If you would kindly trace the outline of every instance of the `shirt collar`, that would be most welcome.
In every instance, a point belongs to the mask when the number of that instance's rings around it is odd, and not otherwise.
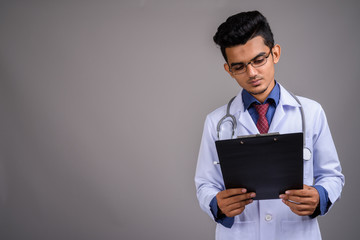
[[[267,102],[271,104],[275,104],[275,108],[278,105],[280,97],[280,89],[279,85],[275,80],[275,85],[274,87],[268,96],[265,101],[265,103]],[[248,109],[253,103],[260,104],[262,104],[252,96],[249,92],[244,89],[241,94],[244,105],[244,109]]]

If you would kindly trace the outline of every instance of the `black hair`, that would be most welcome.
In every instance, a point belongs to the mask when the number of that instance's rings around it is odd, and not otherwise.
[[[274,45],[273,35],[268,22],[266,18],[258,11],[252,11],[248,12],[242,12],[229,17],[226,21],[219,26],[216,33],[213,38],[214,42],[219,45],[223,56],[227,62],[227,58],[225,48],[232,47],[239,45],[244,45],[248,41],[257,36],[263,37],[265,45],[272,49]]]

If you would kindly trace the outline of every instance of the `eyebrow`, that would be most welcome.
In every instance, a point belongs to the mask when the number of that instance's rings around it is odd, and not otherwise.
[[[260,53],[253,58],[248,62],[250,62],[259,57],[262,56],[266,55],[266,53],[264,52],[262,52]],[[244,62],[233,62],[235,63],[231,63],[231,67],[236,65],[245,64]]]

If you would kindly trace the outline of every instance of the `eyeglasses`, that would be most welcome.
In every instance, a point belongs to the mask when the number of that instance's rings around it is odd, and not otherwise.
[[[230,68],[229,67],[230,72],[234,75],[238,75],[243,73],[246,72],[247,67],[250,63],[254,68],[257,68],[266,64],[268,58],[271,52],[271,50],[267,56],[263,55],[258,56],[253,59],[247,63],[238,63],[232,64]]]

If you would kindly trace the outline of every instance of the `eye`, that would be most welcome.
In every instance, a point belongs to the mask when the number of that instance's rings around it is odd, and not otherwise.
[[[243,64],[238,64],[233,66],[232,67],[232,71],[240,71],[244,69],[245,65]]]
[[[262,65],[260,64],[264,63],[265,59],[267,59],[263,56],[261,56],[253,60],[253,64],[256,65]]]

